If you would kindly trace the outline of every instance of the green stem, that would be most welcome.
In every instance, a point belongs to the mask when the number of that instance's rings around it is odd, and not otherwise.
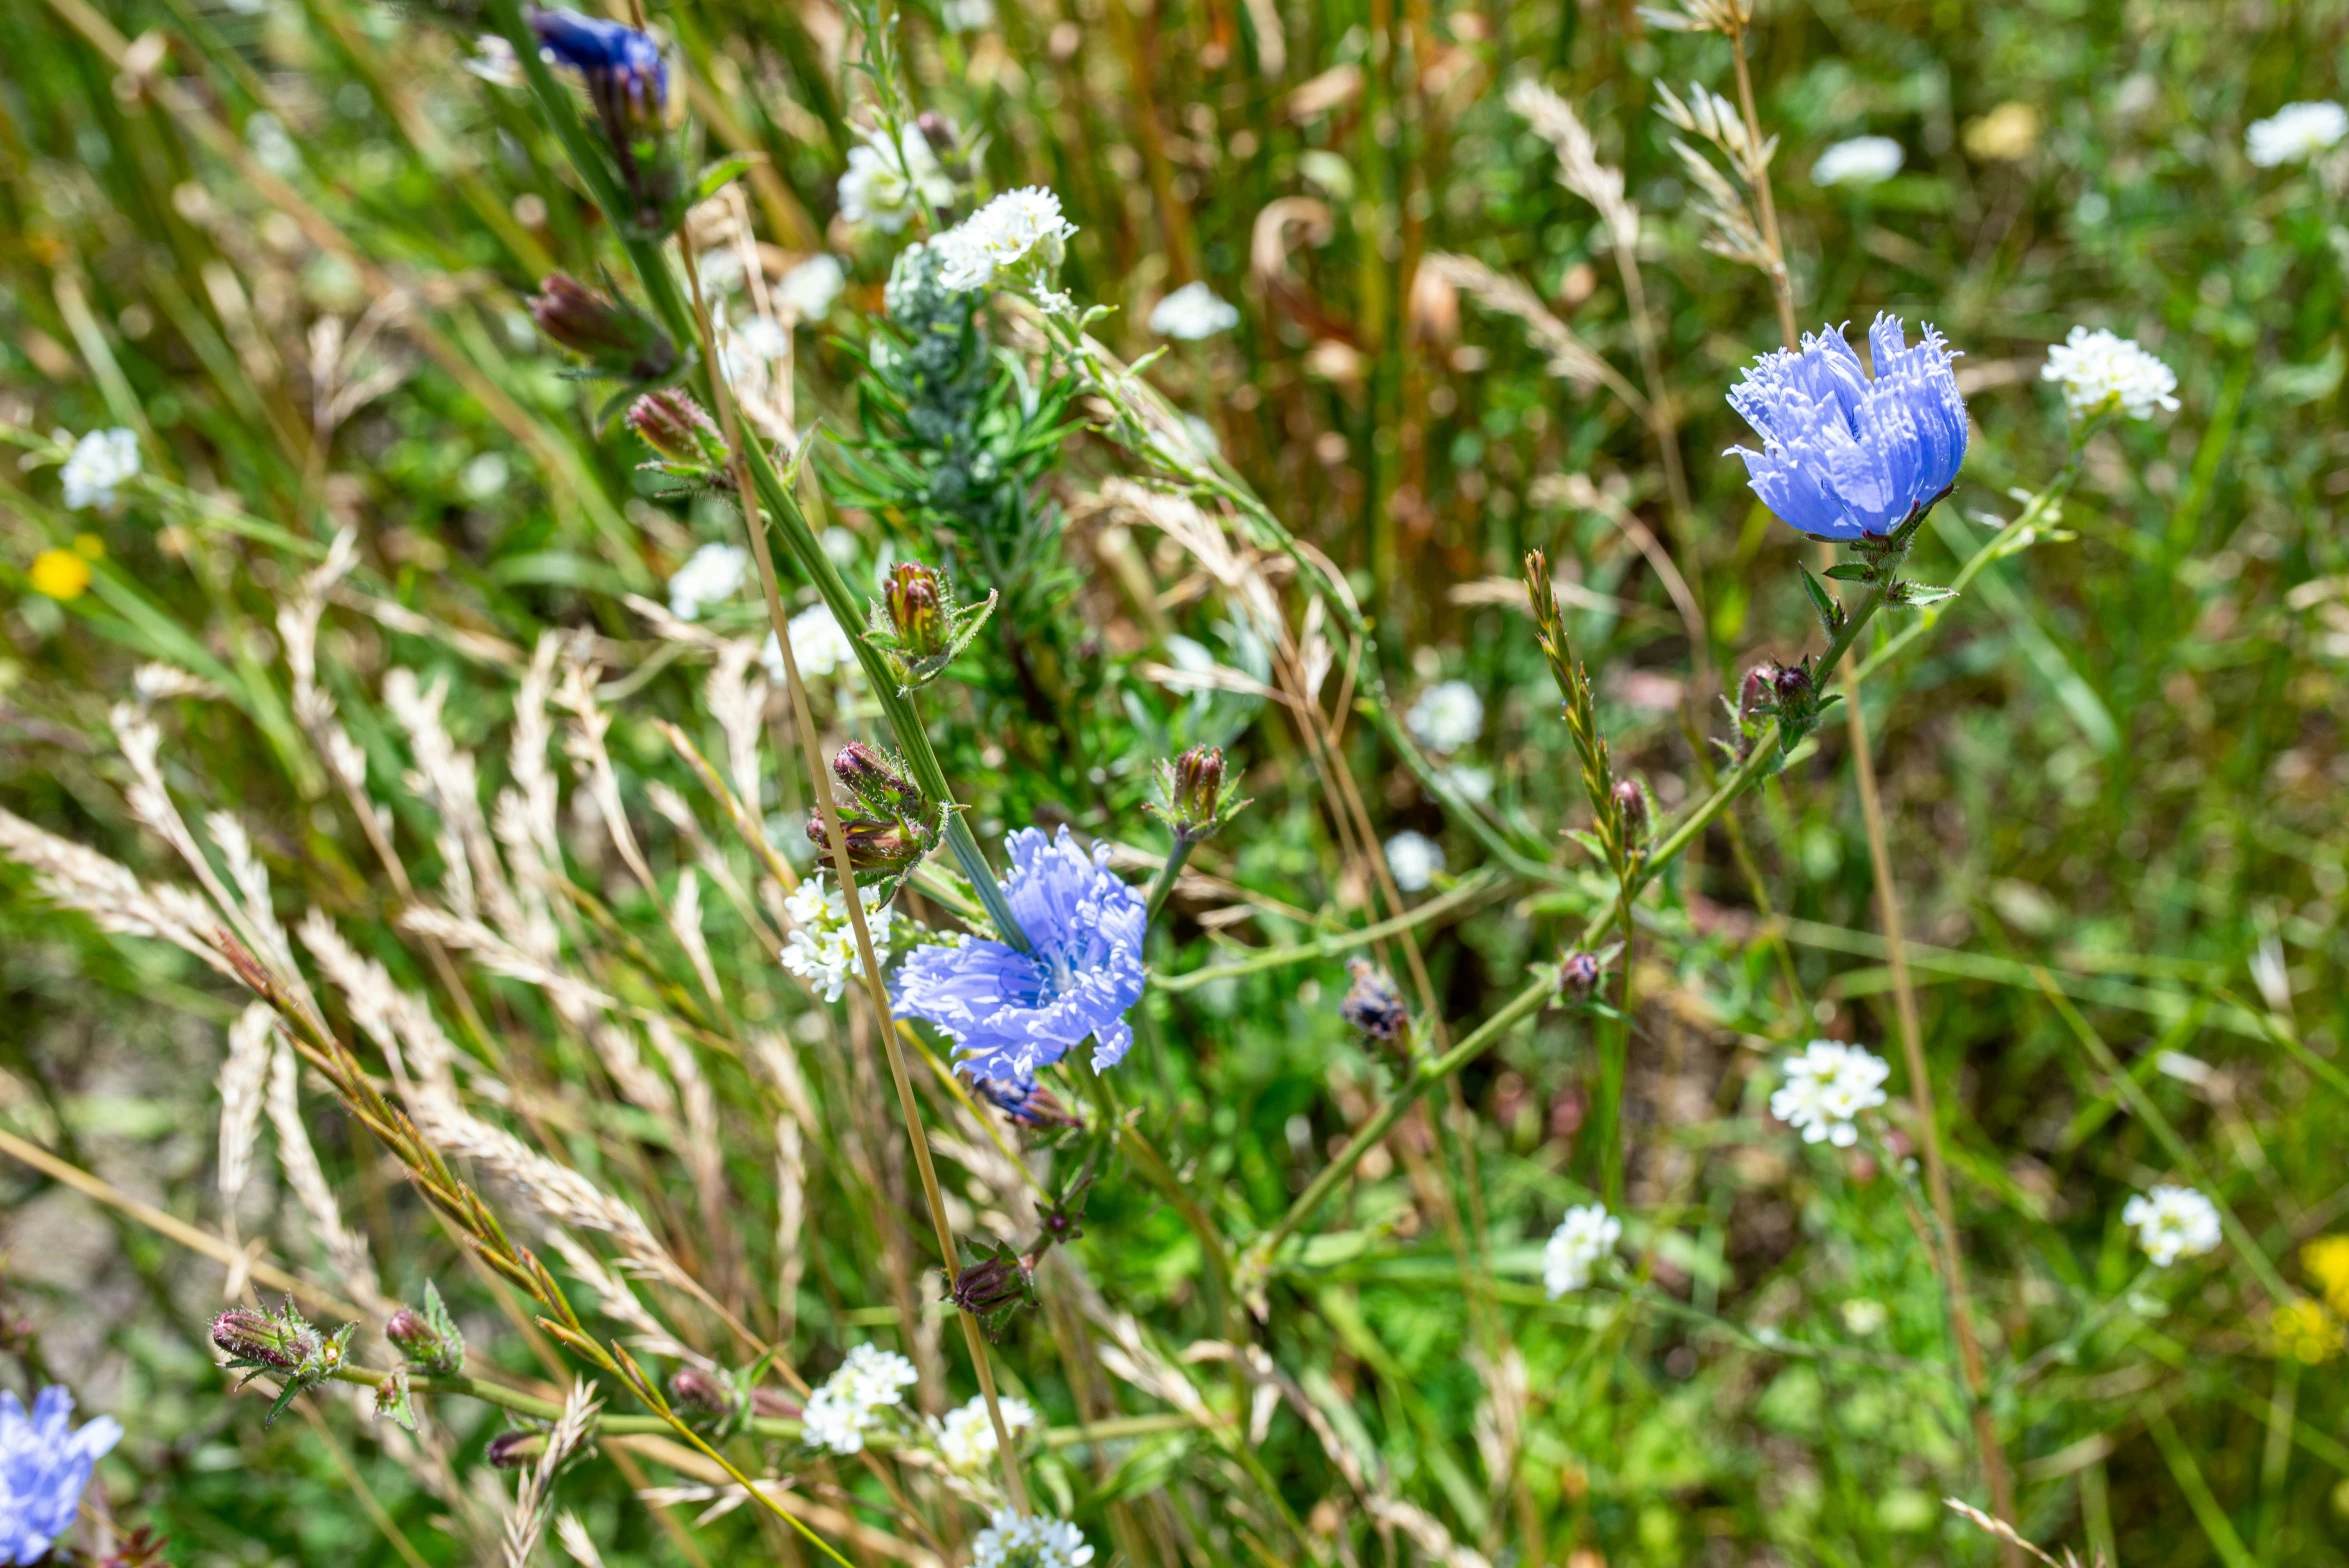
[[[1169,851],[1148,891],[1146,903],[1146,921],[1154,921],[1173,889],[1182,868],[1194,847],[1193,840],[1178,834],[1171,843]]]
[[[1471,874],[1443,895],[1375,924],[1333,933],[1305,943],[1261,950],[1233,962],[1175,974],[1151,973],[1150,983],[1160,990],[1176,994],[1214,982],[1293,964],[1328,958],[1431,924],[1435,920],[1482,900],[1507,883],[1507,875],[1490,867]]]

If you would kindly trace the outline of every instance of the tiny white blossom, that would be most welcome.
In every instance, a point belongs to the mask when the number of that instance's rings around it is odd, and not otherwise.
[[[1473,686],[1462,680],[1440,682],[1422,694],[1405,716],[1406,727],[1417,740],[1435,751],[1449,753],[1473,743],[1480,736],[1485,707]]]
[[[2349,137],[2349,109],[2331,100],[2288,104],[2271,116],[2251,124],[2246,136],[2247,158],[2257,167],[2270,168],[2289,162],[2305,161]]]
[[[795,266],[779,280],[776,290],[777,302],[791,318],[801,321],[818,321],[826,315],[845,287],[846,277],[845,269],[839,258],[828,253],[820,253]]]
[[[1827,1141],[1838,1147],[1851,1147],[1857,1140],[1857,1119],[1862,1111],[1883,1105],[1887,1098],[1881,1087],[1890,1073],[1887,1063],[1866,1049],[1824,1039],[1811,1041],[1802,1052],[1783,1060],[1784,1084],[1770,1099],[1771,1114],[1801,1131],[1805,1143]]]
[[[790,338],[785,326],[773,316],[755,313],[747,319],[738,330],[738,342],[744,351],[767,360],[781,359],[790,352]]]
[[[902,1404],[903,1390],[919,1380],[914,1367],[905,1357],[867,1344],[853,1348],[839,1368],[811,1395],[803,1413],[803,1436],[808,1445],[841,1455],[861,1452],[867,1434],[885,1409]]]
[[[1027,187],[1000,195],[934,242],[941,261],[939,284],[952,291],[969,292],[994,286],[1016,268],[1033,260],[1048,270],[1059,265],[1067,239],[1078,231],[1063,218],[1059,196],[1044,187]]]
[[[1492,770],[1481,766],[1466,764],[1456,764],[1440,770],[1439,776],[1464,798],[1476,804],[1486,804],[1491,798],[1494,782]]]
[[[2149,419],[2156,408],[2174,412],[2181,405],[2173,394],[2177,379],[2168,366],[2133,340],[2119,337],[2108,330],[2073,326],[2064,344],[2052,346],[2041,378],[2062,385],[2070,412],[2076,417],[2091,414],[2116,397],[2120,407],[2131,419]]]
[[[521,88],[526,80],[522,66],[509,40],[500,34],[484,33],[475,40],[475,52],[462,62],[468,72],[493,85],[508,88]],[[232,4],[232,11],[242,8]]]
[[[2137,1231],[2139,1243],[2156,1266],[2167,1267],[2180,1258],[2206,1255],[2219,1245],[2223,1234],[2219,1212],[2210,1199],[2195,1189],[2166,1184],[2154,1186],[2148,1194],[2133,1195],[2123,1208],[2123,1222]]]
[[[941,21],[949,33],[965,33],[981,31],[994,25],[997,16],[993,0],[945,0],[941,7]]]
[[[818,604],[792,617],[789,622],[793,651],[803,679],[825,677],[844,667],[855,669],[856,651],[827,604]],[[775,633],[769,631],[760,659],[770,678],[780,681],[786,678],[781,652]]]
[[[1236,307],[1216,296],[1204,282],[1193,281],[1169,293],[1154,306],[1148,319],[1149,329],[1160,335],[1188,341],[1197,341],[1238,326],[1241,318]]]
[[[1445,869],[1446,857],[1440,844],[1415,830],[1404,829],[1386,841],[1385,851],[1389,869],[1398,888],[1405,892],[1419,892],[1429,886],[1435,874]]]
[[[988,1526],[973,1539],[973,1568],[1082,1568],[1093,1560],[1094,1551],[1074,1524],[1055,1518],[1019,1514],[1008,1508],[994,1510]]]
[[[940,1453],[951,1469],[967,1474],[982,1472],[994,1459],[998,1451],[997,1437],[982,1395],[951,1412],[936,1427]],[[1035,1425],[1037,1418],[1033,1407],[1015,1396],[1001,1396],[999,1406],[1006,1429],[1015,1435]]]
[[[1609,1215],[1603,1204],[1594,1203],[1569,1209],[1546,1243],[1544,1251],[1544,1280],[1547,1294],[1552,1301],[1589,1286],[1595,1267],[1611,1254],[1621,1235],[1621,1221]]]
[[[141,456],[136,435],[131,429],[119,427],[89,432],[79,439],[61,470],[65,505],[71,510],[112,508],[118,500],[117,489],[141,471]]]
[[[913,217],[924,197],[932,207],[944,207],[954,199],[954,185],[917,126],[904,125],[895,150],[879,128],[863,131],[861,143],[849,151],[848,168],[838,184],[840,215],[851,223],[868,223],[886,233],[899,233]]]
[[[786,912],[794,923],[779,956],[785,970],[808,981],[826,1002],[838,1002],[852,977],[862,979],[863,971],[844,897],[839,887],[828,887],[822,871],[807,877],[785,901]],[[889,961],[893,935],[902,918],[889,908],[867,902],[864,911],[876,962],[885,967]]]
[[[670,612],[683,621],[696,621],[705,607],[730,598],[740,590],[747,573],[750,557],[745,549],[725,543],[704,543],[668,580]]]
[[[1890,178],[1900,170],[1906,158],[1901,144],[1888,136],[1868,135],[1837,142],[1826,148],[1812,166],[1811,177],[1814,184],[1824,187],[1842,185],[1869,186]]]

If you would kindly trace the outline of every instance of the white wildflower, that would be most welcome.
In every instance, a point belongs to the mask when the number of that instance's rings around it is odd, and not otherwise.
[[[791,268],[778,282],[775,296],[778,304],[790,318],[800,321],[818,321],[827,314],[845,287],[846,271],[839,257],[821,252]]]
[[[1441,681],[1422,694],[1406,715],[1405,724],[1412,735],[1430,749],[1447,754],[1472,744],[1480,736],[1485,707],[1474,688],[1463,680]]]
[[[1241,318],[1236,307],[1218,297],[1204,282],[1195,281],[1184,285],[1162,298],[1153,308],[1148,319],[1149,328],[1159,335],[1189,341],[1197,341],[1238,326]]]
[[[495,86],[518,89],[527,84],[524,70],[509,40],[500,34],[484,33],[475,40],[475,52],[462,61],[464,70]],[[233,4],[231,9],[241,9]]]
[[[1786,1080],[1769,1101],[1772,1115],[1800,1130],[1806,1143],[1826,1141],[1840,1148],[1857,1143],[1857,1119],[1862,1111],[1883,1105],[1887,1098],[1881,1087],[1890,1072],[1884,1060],[1863,1048],[1823,1039],[1810,1042],[1801,1053],[1786,1058],[1781,1066]]]
[[[901,1405],[904,1390],[918,1381],[916,1370],[904,1356],[865,1344],[852,1349],[840,1367],[810,1396],[803,1414],[803,1435],[807,1445],[844,1455],[862,1451],[866,1435],[887,1409]]]
[[[118,427],[86,433],[76,444],[60,471],[67,509],[111,509],[118,501],[117,489],[141,472],[141,457],[136,434],[130,429]]]
[[[937,1428],[938,1445],[943,1458],[952,1469],[967,1474],[982,1472],[995,1458],[999,1449],[996,1434],[982,1395],[948,1414]],[[1006,1429],[1015,1434],[1034,1426],[1038,1418],[1033,1408],[1018,1397],[1006,1396],[999,1399],[999,1407]]]
[[[790,351],[790,336],[784,324],[771,315],[753,313],[733,335],[744,353],[769,361],[786,357]]]
[[[810,982],[827,1003],[839,1001],[851,978],[862,978],[863,971],[843,893],[838,887],[827,888],[822,872],[809,876],[786,900],[785,908],[794,925],[779,956],[785,970]],[[865,913],[876,962],[885,967],[889,961],[893,931],[901,917],[887,907],[867,903]]]
[[[2349,137],[2349,110],[2330,100],[2288,104],[2271,116],[2251,124],[2245,139],[2248,159],[2257,167],[2270,168],[2289,162],[2305,161]]]
[[[2113,399],[2130,418],[2149,419],[2156,408],[2174,412],[2181,405],[2173,394],[2177,378],[2168,366],[2131,339],[2120,338],[2108,330],[2073,326],[2064,344],[2052,346],[2041,378],[2062,385],[2070,412],[2076,417],[2093,414]]]
[[[792,641],[792,649],[803,679],[822,678],[844,668],[855,669],[856,651],[827,604],[818,604],[792,617],[788,623]],[[772,680],[780,681],[786,678],[780,647],[771,630],[761,651],[761,663]]]
[[[949,33],[965,33],[981,31],[993,26],[996,20],[996,12],[993,0],[945,0],[941,7],[941,22]]]
[[[1019,1514],[1005,1507],[992,1512],[989,1525],[974,1538],[972,1568],[1082,1568],[1093,1560],[1094,1551],[1074,1524],[1056,1518]]]
[[[668,591],[671,612],[682,621],[696,621],[705,607],[733,597],[741,588],[749,568],[749,555],[743,548],[723,543],[705,543],[669,578]]]
[[[1490,802],[1494,784],[1492,769],[1471,764],[1456,764],[1439,770],[1439,777],[1464,799],[1476,804],[1484,804]]]
[[[1066,239],[1078,231],[1064,219],[1058,195],[1042,187],[1029,187],[1001,194],[934,242],[940,260],[939,283],[950,291],[969,292],[994,286],[1013,270],[1033,261],[1048,270],[1057,267],[1063,256]]]
[[[1621,1235],[1621,1221],[1609,1215],[1603,1204],[1594,1203],[1569,1209],[1546,1243],[1544,1251],[1544,1280],[1547,1294],[1552,1301],[1587,1287],[1597,1265],[1611,1254]]]
[[[2154,1186],[2148,1194],[2133,1195],[2123,1208],[2123,1222],[2137,1231],[2139,1241],[2152,1263],[2165,1268],[2182,1257],[2202,1256],[2217,1248],[2223,1236],[2221,1222],[2215,1203],[2195,1189],[2165,1184]]]
[[[897,233],[905,227],[925,200],[932,208],[947,206],[954,198],[954,184],[939,163],[926,138],[915,125],[906,124],[894,149],[883,131],[876,128],[862,133],[861,143],[850,149],[848,167],[838,184],[840,216],[852,223],[868,223],[885,233]]]
[[[1428,887],[1436,874],[1445,868],[1446,857],[1440,844],[1415,830],[1404,829],[1386,841],[1385,852],[1389,869],[1398,888],[1405,892],[1419,892]]]
[[[1811,177],[1814,184],[1824,187],[1843,185],[1867,186],[1890,178],[1904,166],[1905,154],[1900,143],[1889,137],[1868,135],[1837,142],[1826,148],[1812,166]]]

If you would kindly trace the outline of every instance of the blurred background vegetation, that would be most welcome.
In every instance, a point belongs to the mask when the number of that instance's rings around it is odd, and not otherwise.
[[[2004,1367],[2058,1341],[2137,1275],[2121,1201],[2156,1178],[2223,1193],[2288,1282],[2305,1243],[2344,1227],[2344,660],[2349,658],[2343,166],[2255,169],[2243,127],[2281,103],[2339,95],[2349,66],[2349,7],[2223,3],[1773,3],[1757,18],[1752,60],[1801,321],[1864,321],[1880,309],[1939,324],[1965,357],[1976,439],[1956,495],[1924,533],[1914,571],[1941,581],[2066,456],[2059,400],[2037,377],[2048,344],[2090,323],[2134,336],[2176,368],[2183,408],[2097,437],[2062,530],[1992,569],[1866,692],[1984,1330]],[[290,714],[275,607],[339,525],[363,539],[322,640],[321,673],[420,866],[436,840],[378,692],[395,666],[448,681],[447,725],[497,773],[513,685],[542,629],[587,628],[602,662],[621,780],[665,877],[696,852],[646,801],[657,783],[701,797],[654,723],[704,736],[698,667],[624,602],[731,525],[654,498],[598,418],[606,390],[565,379],[522,301],[549,270],[594,276],[609,237],[529,103],[476,54],[461,17],[354,0],[27,0],[0,9],[0,421],[21,433],[136,431],[155,492],[110,514],[65,511],[46,468],[0,466],[0,806],[168,878],[163,848],[131,822],[105,710],[163,658],[210,682],[218,699],[175,702],[165,762],[189,812],[226,807],[258,845],[288,918],[325,908],[419,986],[430,972],[396,955],[398,904]],[[1754,504],[1721,394],[1778,337],[1766,281],[1701,248],[1704,230],[1659,87],[1730,89],[1726,41],[1648,28],[1628,4],[1427,4],[1427,0],[999,0],[992,25],[951,33],[910,4],[898,20],[916,101],[977,137],[991,187],[1057,190],[1078,228],[1065,275],[1078,299],[1119,308],[1096,330],[1130,358],[1152,304],[1194,279],[1241,306],[1243,323],[1149,371],[1375,617],[1398,700],[1463,679],[1477,690],[1497,820],[1561,867],[1585,810],[1521,599],[1506,590],[1523,549],[1540,545],[1579,589],[1572,622],[1623,765],[1672,811],[1703,796],[1714,695],[1763,656],[1792,659],[1812,622],[1795,578],[1808,546]],[[1463,1076],[1443,1130],[1411,1123],[1275,1284],[1261,1339],[1391,1492],[1496,1563],[1987,1562],[1996,1549],[1938,1501],[1980,1495],[1934,1282],[1893,1185],[1865,1154],[1824,1157],[1764,1116],[1768,1061],[1814,1031],[1881,1043],[1893,1034],[1867,851],[1839,725],[1741,811],[1774,906],[1764,921],[1723,835],[1670,877],[1642,940],[1628,1211],[1657,1290],[1544,1301],[1537,1244],[1582,1191],[1588,1023],[1566,1012],[1517,1034]],[[1171,687],[1157,672],[1262,660],[1216,584],[1104,490],[1122,459],[1080,436],[1035,479],[1056,523],[1054,574],[1019,610],[1048,650],[1048,701],[991,638],[958,695],[937,705],[949,770],[988,841],[1033,819],[1142,847],[1147,764],[1191,740],[1222,741],[1249,770],[1245,826],[1200,852],[1153,964],[1171,972],[1372,919],[1372,892],[1324,813],[1307,747],[1275,710]],[[30,1168],[0,1159],[0,1377],[61,1380],[131,1435],[102,1469],[107,1509],[170,1536],[178,1564],[444,1562],[473,1556],[492,1422],[441,1405],[468,1476],[447,1496],[384,1452],[341,1400],[266,1431],[212,1360],[222,1269]],[[2033,1537],[2130,1566],[2338,1561],[2349,1553],[2349,1413],[2337,1325],[2286,1345],[2271,1291],[2231,1248],[2143,1287],[2078,1353],[2002,1384],[1993,1403]],[[702,1235],[672,1130],[597,1099],[600,1070],[541,1004],[506,984],[473,987],[560,1154],[639,1204],[750,1298],[812,1377],[928,1300],[902,1151],[855,1020],[786,984],[747,918],[713,908],[713,954],[747,1025],[789,1024],[821,1111],[811,1131],[804,1269],[779,1316],[773,1085],[711,1050],[737,1234]],[[237,1002],[193,961],[61,915],[0,867],[0,1127],[215,1232],[214,1077]],[[1236,1237],[1269,1224],[1377,1096],[1378,1057],[1333,1005],[1348,982],[1338,957],[1187,989],[1153,988],[1124,1075],[1146,1127],[1210,1217]],[[848,290],[797,338],[796,420],[870,434],[856,397],[892,239],[835,218],[864,89],[850,17],[824,0],[656,4],[709,151],[758,151],[748,210],[780,274],[817,250],[847,264]],[[1184,1216],[1130,1176],[1093,1194],[1080,1259],[1004,1334],[1002,1362],[1058,1423],[1160,1407],[1099,1372],[1070,1303],[1095,1291],[1175,1348],[1221,1331]],[[1648,219],[1639,255],[1691,495],[1673,506],[1648,428],[1621,401],[1553,373],[1553,356],[1424,260],[1466,255],[1535,295],[1579,342],[1642,382],[1636,331],[1606,234],[1502,89],[1534,75],[1574,103]],[[1214,1444],[1177,1432],[1100,1447],[1050,1473],[1108,1562],[1292,1561],[1273,1506]],[[403,1300],[435,1278],[474,1335],[518,1376],[542,1368],[399,1183],[339,1116],[312,1133],[388,1289]],[[1554,957],[1589,904],[1580,887],[1517,882],[1427,938],[1427,964],[1456,1033]],[[564,1482],[607,1562],[784,1555],[743,1509],[688,1536],[592,1462]],[[1321,1441],[1287,1405],[1260,1458],[1282,1503],[1330,1551],[1377,1551]],[[1454,875],[1486,859],[1365,724],[1344,737],[1382,833],[1415,828],[1443,844]],[[300,1270],[325,1267],[320,1240],[272,1176],[233,1217]],[[1880,134],[1905,164],[1874,186],[1821,188],[1807,176],[1827,144]],[[658,932],[660,914],[608,852],[569,847],[629,929]],[[919,537],[837,503],[842,551],[866,566]],[[28,581],[39,552],[81,545],[95,579],[63,602]],[[781,727],[772,836],[804,855]],[[886,1500],[844,1466],[828,1496],[889,1529]],[[846,685],[823,694],[834,734],[872,715]],[[1702,618],[1692,628],[1650,559],[1668,552]]]

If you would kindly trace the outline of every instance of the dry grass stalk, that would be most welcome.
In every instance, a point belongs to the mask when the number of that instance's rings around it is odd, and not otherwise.
[[[502,1545],[503,1568],[530,1568],[551,1517],[554,1480],[562,1467],[587,1439],[600,1404],[593,1394],[593,1385],[581,1378],[572,1385],[562,1415],[549,1430],[540,1458],[519,1484],[514,1505],[509,1513]]]
[[[216,1185],[224,1211],[232,1212],[250,1176],[251,1159],[263,1104],[263,1091],[275,1038],[275,1012],[264,1003],[251,1003],[228,1030],[228,1050],[217,1079],[222,1105],[219,1131]]]
[[[201,898],[169,883],[150,888],[124,866],[81,845],[49,833],[0,808],[0,852],[34,872],[36,891],[58,904],[90,916],[101,929],[111,933],[164,940],[193,955],[224,976],[234,973],[205,935],[219,922]]]
[[[370,1314],[380,1319],[392,1309],[379,1290],[376,1271],[366,1241],[348,1228],[305,1128],[299,1102],[299,1062],[290,1046],[280,1043],[270,1056],[266,1106],[277,1141],[278,1160],[298,1200],[327,1251],[342,1283]]]

